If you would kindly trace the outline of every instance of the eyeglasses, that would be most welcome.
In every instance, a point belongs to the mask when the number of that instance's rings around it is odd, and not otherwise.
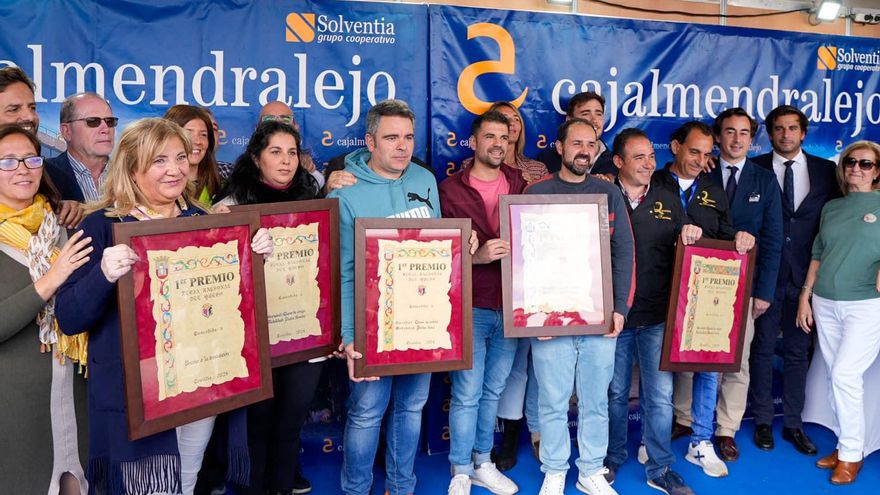
[[[66,123],[70,123],[78,121],[84,121],[88,127],[93,128],[98,128],[102,121],[109,127],[112,128],[116,127],[119,119],[116,117],[107,117],[103,118],[97,117],[87,117],[85,118],[73,119],[66,122]]]
[[[44,160],[42,156],[30,156],[32,157],[20,158],[4,158],[0,159],[0,170],[9,172],[16,171],[19,167],[21,163],[25,164],[26,168],[31,169],[38,169],[43,166]]]
[[[864,159],[859,160],[855,158],[851,157],[844,158],[842,163],[844,168],[850,168],[855,167],[857,164],[861,170],[866,171],[870,170],[878,164],[875,161]]]
[[[290,125],[293,121],[293,115],[264,115],[261,120],[264,122],[277,121],[281,121]]]

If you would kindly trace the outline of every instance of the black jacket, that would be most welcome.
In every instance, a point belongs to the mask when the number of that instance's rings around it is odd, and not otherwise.
[[[684,224],[689,223],[678,194],[668,188],[651,186],[648,190],[646,197],[634,210],[625,198],[626,207],[629,214],[635,242],[635,258],[636,262],[635,293],[632,307],[628,315],[626,326],[631,328],[657,324],[665,321],[670,294],[670,284],[674,267],[677,236]]]
[[[725,191],[706,174],[702,174],[696,178],[696,189],[687,204],[686,212],[691,223],[701,228],[705,238],[725,240],[733,240],[736,232],[731,223],[728,203]],[[664,168],[655,172],[652,178],[652,187],[657,187],[665,189],[680,198],[680,187],[678,181],[670,174],[668,163]]]

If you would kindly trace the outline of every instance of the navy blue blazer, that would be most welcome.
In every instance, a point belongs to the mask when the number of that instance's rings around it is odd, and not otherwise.
[[[822,208],[826,202],[842,195],[836,177],[836,164],[829,160],[805,153],[810,185],[810,191],[794,212],[783,201],[783,231],[784,239],[778,281],[778,286],[788,298],[796,298],[803,286],[810,261],[813,242],[818,231]],[[753,162],[765,169],[773,172],[772,152],[754,158]]]
[[[758,250],[754,276],[754,283],[752,296],[770,302],[774,300],[783,244],[782,205],[781,190],[774,174],[747,159],[743,169],[738,174],[737,189],[730,207],[731,221],[736,231],[745,231],[755,236]],[[710,174],[713,180],[723,187],[721,165],[718,159],[719,166],[715,167]]]
[[[74,174],[67,151],[55,157],[51,158],[45,160],[45,172],[48,173],[53,183],[60,194],[62,200],[72,200],[84,203],[85,199]]]

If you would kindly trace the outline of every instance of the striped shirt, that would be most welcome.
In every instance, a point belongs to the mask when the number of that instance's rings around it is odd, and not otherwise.
[[[106,164],[99,177],[97,186],[92,177],[91,171],[69,153],[68,158],[78,184],[84,196],[85,202],[90,202],[99,200],[100,196],[100,191],[105,181],[109,168]]]

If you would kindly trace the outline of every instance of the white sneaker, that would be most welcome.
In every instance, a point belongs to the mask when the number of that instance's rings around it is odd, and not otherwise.
[[[470,477],[466,474],[458,474],[451,479],[448,490],[448,495],[470,495],[471,491],[471,482]]]
[[[559,473],[545,473],[543,482],[540,490],[539,495],[564,495],[566,472],[561,472]]]
[[[603,468],[602,470],[588,477],[586,477],[579,475],[576,487],[579,491],[592,495],[618,495],[618,494],[607,481],[604,474],[608,471],[607,468]]]
[[[648,456],[645,444],[640,444],[638,451],[637,459],[640,464],[644,465],[646,464],[648,460]]]
[[[711,441],[705,440],[695,444],[690,442],[687,455],[685,456],[686,460],[701,467],[706,475],[713,477],[723,477],[728,475],[728,470],[725,463],[717,456]]]
[[[474,485],[486,488],[491,492],[497,495],[511,495],[516,494],[519,490],[518,486],[506,476],[499,471],[492,462],[486,462],[476,467],[474,473],[471,477],[471,481]]]

